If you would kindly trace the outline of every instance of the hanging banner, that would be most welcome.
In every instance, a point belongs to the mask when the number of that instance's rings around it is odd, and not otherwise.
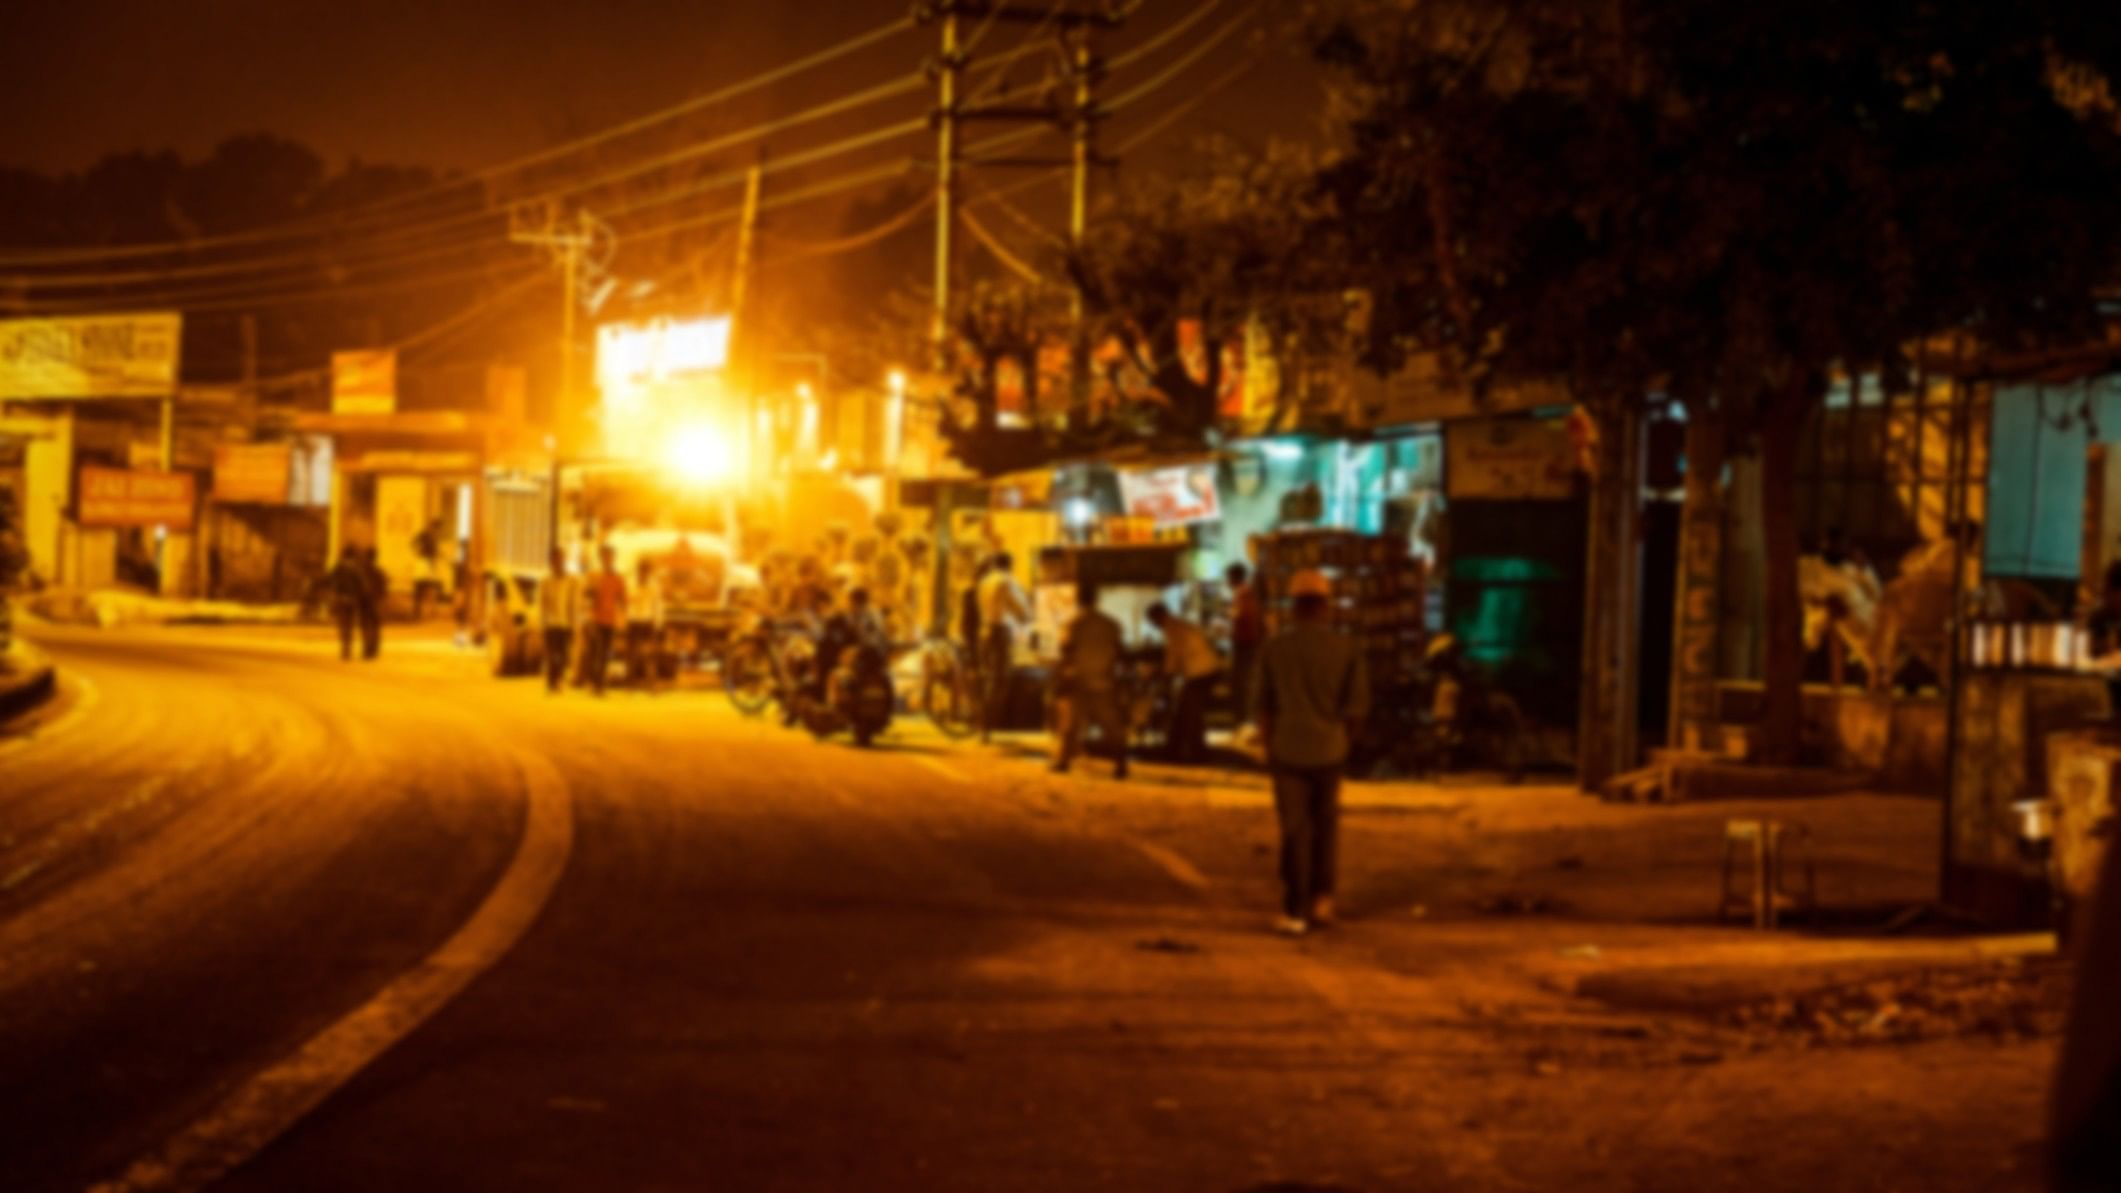
[[[363,415],[390,414],[395,411],[395,380],[396,354],[394,349],[334,352],[331,361],[333,413]]]
[[[193,477],[190,473],[119,469],[87,466],[80,470],[77,521],[84,527],[140,527],[161,526],[180,531],[191,529],[195,501]]]
[[[176,391],[181,340],[181,316],[175,313],[149,313],[57,319],[0,320],[0,398],[78,399],[170,396]]]
[[[289,503],[292,491],[293,453],[291,445],[283,443],[223,444],[216,446],[213,467],[212,492],[216,501],[225,504],[254,504],[277,505]]]
[[[1216,520],[1221,516],[1215,478],[1215,464],[1202,464],[1138,471],[1121,471],[1119,478],[1125,508],[1130,517],[1151,519],[1158,526],[1182,525]]]

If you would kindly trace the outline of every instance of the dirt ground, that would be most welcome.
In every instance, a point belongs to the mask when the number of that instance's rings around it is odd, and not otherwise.
[[[1260,776],[1150,767],[1132,783],[1042,773],[1029,741],[1017,756],[956,755],[1007,798],[1048,816],[1119,836],[1196,873],[1221,932],[1139,942],[1148,964],[1260,968],[1262,991],[1292,979],[1375,1050],[1318,1073],[1315,1104],[1337,1122],[1325,1138],[1390,1140],[1373,1155],[1340,1154],[1290,1177],[1286,1188],[1586,1188],[1638,1190],[2037,1189],[2045,1099],[2070,983],[2051,936],[1981,936],[1906,913],[1934,895],[1939,824],[1934,800],[1882,795],[1650,806],[1604,804],[1561,786],[1351,784],[1345,796],[1341,927],[1292,946],[1262,932],[1274,899],[1272,811]],[[1765,816],[1806,827],[1817,878],[1818,912],[1772,934],[1717,920],[1726,821]],[[1261,1122],[1266,1140],[1303,1134],[1307,1107]],[[1428,1159],[1410,1164],[1405,1146],[1419,1139]]]

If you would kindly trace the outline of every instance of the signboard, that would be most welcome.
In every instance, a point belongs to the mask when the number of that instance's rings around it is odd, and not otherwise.
[[[1445,433],[1447,495],[1453,499],[1523,500],[1528,499],[1559,500],[1573,496],[1575,484],[1575,454],[1565,421],[1524,418],[1475,420],[1448,426]]]
[[[408,587],[421,562],[416,552],[415,541],[427,524],[429,515],[427,478],[416,476],[384,475],[377,478],[375,493],[375,546],[378,564],[395,585]]]
[[[176,391],[181,340],[181,316],[173,312],[55,319],[0,320],[0,398],[66,398],[163,397]]]
[[[331,361],[333,414],[365,415],[388,414],[395,412],[395,349],[334,352]]]
[[[618,323],[601,325],[597,330],[596,375],[606,403],[624,399],[621,393],[630,388],[683,375],[721,371],[728,361],[732,321],[726,316],[680,320],[662,319],[647,323]]]
[[[190,530],[195,502],[193,478],[190,473],[119,469],[89,466],[81,468],[77,520],[84,527],[139,527],[162,526],[177,530]]]
[[[1365,368],[1352,369],[1347,379],[1357,421],[1376,428],[1435,422],[1448,422],[1522,412],[1572,403],[1566,388],[1549,383],[1494,386],[1479,395],[1464,379],[1448,375],[1435,354],[1416,354],[1396,373],[1381,378]]]
[[[1124,505],[1130,517],[1150,519],[1159,526],[1181,525],[1217,520],[1220,516],[1214,464],[1205,464],[1120,472],[1119,477]]]
[[[216,446],[213,467],[212,490],[215,500],[227,504],[287,504],[291,501],[293,480],[293,451],[290,445],[282,443],[222,444]]]

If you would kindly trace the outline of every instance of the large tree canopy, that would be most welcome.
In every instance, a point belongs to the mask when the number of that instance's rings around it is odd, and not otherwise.
[[[2116,33],[2079,4],[1920,0],[1742,5],[1719,0],[1351,0],[1326,24],[1320,53],[1338,71],[1351,151],[1324,175],[1361,281],[1379,297],[1371,356],[1383,364],[1410,348],[1442,350],[1474,380],[1560,377],[1594,410],[1615,408],[1664,388],[1758,439],[1769,485],[1790,482],[1798,431],[1832,372],[1881,368],[1894,380],[1909,349],[1934,335],[1963,334],[2000,345],[2091,335],[2121,251],[2121,147],[2106,79],[2120,60]],[[1769,752],[1793,748],[1798,694],[1794,519],[1770,530]]]

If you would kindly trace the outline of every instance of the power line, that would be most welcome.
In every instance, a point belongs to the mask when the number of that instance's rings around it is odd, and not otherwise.
[[[909,15],[792,62],[712,92],[580,138],[442,182],[422,192],[381,200],[352,212],[305,218],[272,227],[188,240],[92,248],[0,250],[0,263],[17,264],[104,260],[194,253],[207,248],[313,235],[312,223],[342,219],[352,213],[370,218],[630,135],[718,104],[868,48],[916,27]]]

